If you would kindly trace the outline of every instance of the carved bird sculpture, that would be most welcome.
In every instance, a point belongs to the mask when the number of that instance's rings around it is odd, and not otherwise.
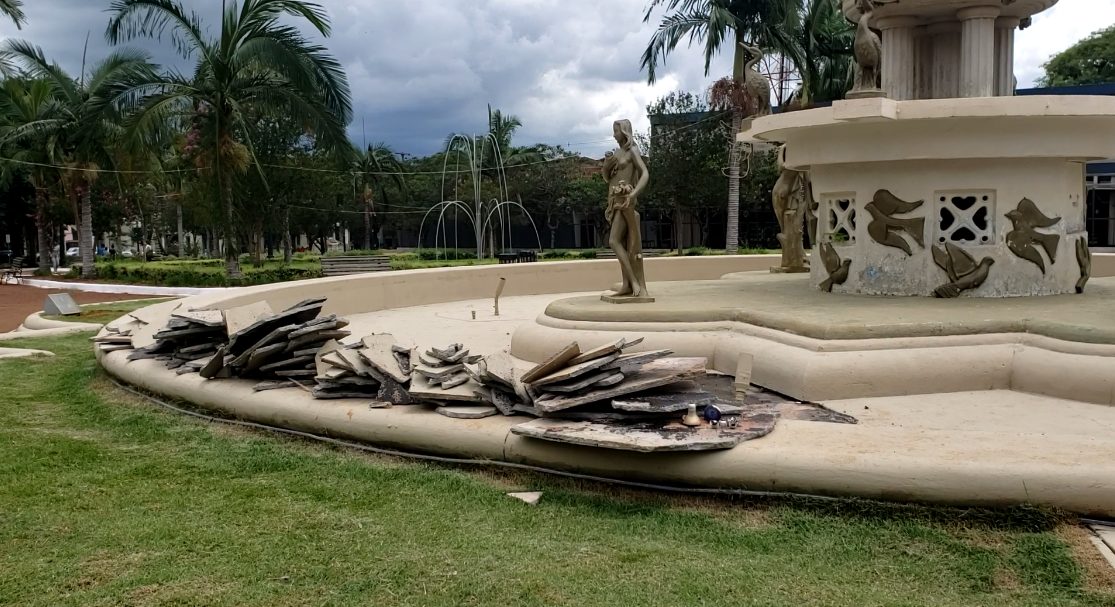
[[[740,42],[740,46],[749,53],[750,58],[744,65],[744,85],[747,99],[753,104],[753,116],[762,116],[771,114],[772,110],[770,98],[770,89],[768,80],[754,68],[764,56],[760,49]]]
[[[873,0],[859,0],[858,5],[861,14],[858,20],[853,47],[855,63],[855,90],[874,89],[878,87],[882,54],[882,46],[880,38],[870,27],[870,21],[875,7]]]
[[[1091,253],[1087,241],[1087,236],[1077,239],[1075,247],[1076,255],[1080,270],[1080,277],[1077,282],[1075,287],[1076,293],[1083,293],[1086,284],[1090,277],[1091,259]]]
[[[967,252],[950,242],[946,242],[944,246],[932,246],[933,261],[945,272],[950,282],[940,286],[934,292],[935,296],[941,298],[957,298],[962,291],[979,287],[988,276],[990,267],[994,264],[994,258],[986,257],[977,264],[974,258]]]
[[[1035,244],[1045,249],[1051,264],[1055,263],[1056,250],[1059,242],[1060,236],[1056,234],[1045,234],[1037,232],[1035,228],[1048,228],[1060,221],[1060,217],[1051,218],[1044,215],[1032,200],[1024,197],[1016,208],[1005,215],[1013,223],[1013,229],[1006,234],[1006,243],[1009,249],[1016,255],[1037,265],[1043,274],[1045,273],[1045,263]]]
[[[872,216],[872,220],[868,225],[868,234],[880,244],[901,249],[908,255],[913,255],[909,243],[898,233],[903,231],[910,235],[919,246],[923,247],[924,218],[900,219],[891,215],[911,212],[923,204],[923,200],[908,202],[899,199],[887,190],[878,190],[873,197],[873,201],[865,206],[865,210]]]
[[[833,285],[843,284],[847,280],[851,263],[851,259],[847,259],[841,260],[834,247],[829,243],[825,242],[820,244],[819,248],[821,259],[829,276],[818,285],[820,289],[827,292],[831,292]]]

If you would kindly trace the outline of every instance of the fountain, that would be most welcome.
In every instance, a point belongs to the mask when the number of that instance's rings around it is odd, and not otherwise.
[[[483,259],[483,238],[490,228],[493,217],[499,222],[503,250],[511,249],[511,222],[510,207],[518,207],[530,222],[535,232],[538,248],[542,250],[540,236],[532,217],[521,203],[509,200],[503,156],[497,140],[491,133],[472,136],[454,135],[447,141],[442,173],[442,201],[432,206],[424,215],[419,229],[420,245],[425,222],[431,213],[438,212],[434,241],[436,248],[438,236],[442,236],[442,250],[447,246],[447,231],[444,224],[447,210],[463,211],[472,225],[477,249],[477,260]],[[466,172],[470,175],[473,187],[472,208],[459,198],[456,176],[462,172],[458,161],[453,171],[453,199],[446,199],[446,179],[449,174],[448,161],[451,152],[458,160],[463,153],[469,162]],[[487,200],[482,196],[483,159],[482,148],[486,145],[492,146],[496,158],[495,181],[501,196]]]

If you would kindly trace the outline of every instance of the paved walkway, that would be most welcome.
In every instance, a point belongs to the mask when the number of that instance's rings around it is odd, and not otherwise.
[[[143,299],[150,296],[146,295],[113,293],[99,293],[62,289],[46,289],[25,285],[3,284],[0,288],[0,332],[7,332],[16,329],[29,314],[42,310],[44,301],[49,294],[68,292],[78,304],[85,304],[112,301]]]

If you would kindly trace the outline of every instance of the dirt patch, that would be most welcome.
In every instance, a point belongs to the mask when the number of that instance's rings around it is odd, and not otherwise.
[[[45,289],[23,285],[3,284],[0,288],[0,332],[7,332],[16,329],[28,315],[42,310],[44,301],[49,294],[64,293],[69,293],[79,305],[116,301],[143,299],[150,299],[151,295],[117,294]]]
[[[1095,536],[1089,529],[1077,524],[1065,524],[1057,528],[1056,533],[1059,537],[1069,544],[1073,557],[1082,567],[1084,574],[1084,585],[1087,590],[1115,597],[1115,570],[1102,555],[1090,539]]]

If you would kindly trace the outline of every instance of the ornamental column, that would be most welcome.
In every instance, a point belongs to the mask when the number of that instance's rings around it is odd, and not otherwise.
[[[944,22],[928,25],[927,32],[932,38],[932,99],[955,98],[959,96],[959,77],[961,26],[956,22]]]
[[[882,42],[881,73],[882,87],[888,98],[896,100],[908,100],[916,98],[916,87],[914,53],[914,30],[918,22],[916,18],[899,16],[880,19],[875,24],[882,32]]]
[[[1014,45],[1015,31],[1020,23],[1020,19],[1013,17],[1000,17],[995,20],[995,75],[994,96],[1014,96],[1015,84],[1013,67],[1014,57]]]
[[[960,97],[991,97],[995,89],[995,19],[1000,15],[1000,9],[995,6],[980,6],[962,9],[956,13],[961,23]]]
[[[915,95],[914,99],[931,99],[933,95],[933,38],[929,35],[927,27],[923,26],[914,29]]]

